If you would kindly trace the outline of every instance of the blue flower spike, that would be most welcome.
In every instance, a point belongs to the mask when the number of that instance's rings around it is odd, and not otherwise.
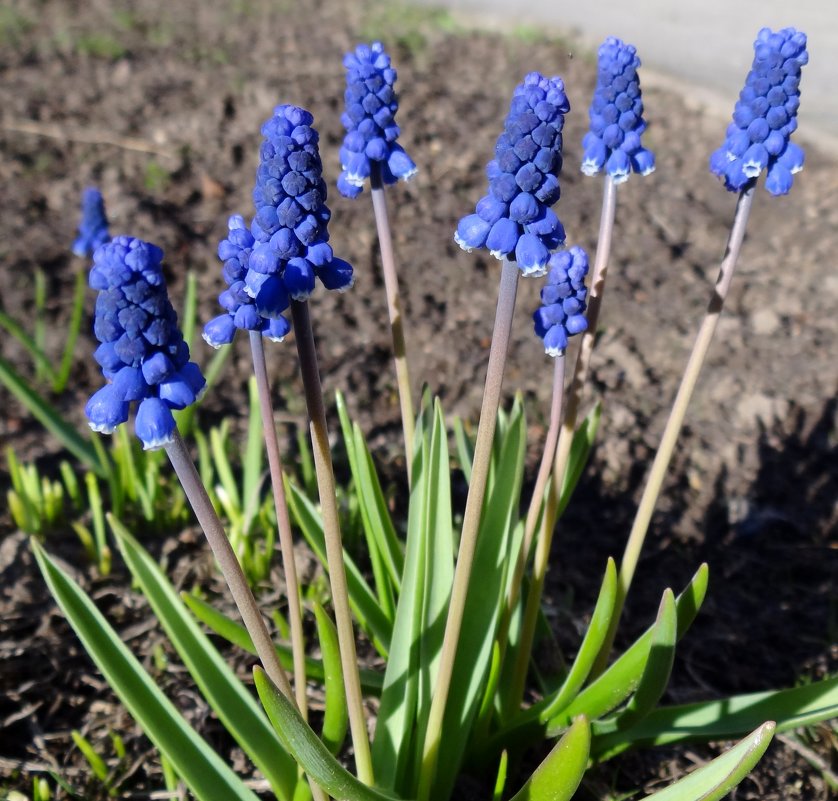
[[[225,313],[205,324],[203,337],[215,349],[232,342],[236,330],[258,331],[271,341],[281,341],[292,327],[284,314],[292,300],[307,300],[314,289],[316,277],[326,288],[344,292],[354,284],[352,266],[333,255],[326,226],[332,214],[325,203],[327,194],[318,147],[318,134],[312,126],[313,118],[309,112],[289,104],[275,107],[273,115],[262,127],[263,140],[253,197],[256,213],[249,227],[241,215],[232,215],[228,221],[228,236],[219,243],[218,255],[223,264],[222,272],[227,288],[218,296]]]
[[[710,157],[710,171],[724,180],[725,187],[730,191],[739,191],[767,170],[765,187],[773,196],[788,194],[793,182],[793,175],[803,168],[804,156],[803,149],[789,139],[797,127],[797,113],[800,102],[799,86],[802,68],[808,61],[806,35],[793,28],[785,28],[777,32],[762,28],[754,44],[754,61],[734,109],[733,120],[728,127],[724,144]]]
[[[584,154],[581,169],[585,175],[592,176],[604,170],[617,184],[626,181],[631,171],[646,176],[655,170],[655,155],[641,144],[641,136],[647,127],[643,117],[643,105],[637,69],[641,63],[635,48],[614,37],[608,37],[600,47],[598,53],[598,77],[589,113],[590,129],[583,139]]]
[[[109,433],[128,420],[131,403],[138,402],[134,431],[146,449],[157,449],[173,443],[176,430],[172,411],[185,408],[198,400],[206,384],[198,366],[190,360],[189,349],[177,324],[177,316],[169,300],[162,272],[163,251],[156,246],[131,237],[120,236],[102,245],[95,251],[89,281],[91,288],[98,290],[95,313],[94,332],[100,344],[94,355],[108,383],[91,397],[85,408],[90,427],[95,431]]]
[[[581,247],[573,246],[567,250],[561,251],[552,255],[548,263],[549,270],[546,282],[541,291],[542,306],[533,314],[535,332],[543,341],[547,355],[557,357],[563,354],[568,344],[569,337],[584,331],[589,327],[585,316],[587,293],[585,282],[589,267],[587,254]]]
[[[395,184],[399,179],[408,180],[417,173],[417,167],[397,141],[401,130],[394,120],[399,104],[394,88],[397,75],[396,70],[392,68],[390,58],[379,41],[369,45],[361,44],[352,52],[346,54],[343,61],[346,72],[345,110],[341,118],[347,133],[339,153],[342,171],[337,183],[338,191],[347,198],[355,198],[362,192],[365,181],[369,178],[374,164],[379,167],[383,184]]]
[[[503,132],[497,140],[494,159],[487,165],[486,171],[489,182],[489,193],[478,202],[474,213],[461,219],[454,237],[458,245],[466,251],[484,247],[496,258],[514,260],[524,276],[540,276],[545,274],[551,253],[565,241],[565,229],[551,208],[560,197],[560,188],[557,176],[561,172],[564,116],[571,109],[560,77],[546,78],[537,72],[531,72],[515,90]]]
[[[84,258],[90,258],[98,247],[110,239],[103,198],[99,190],[91,187],[84,190],[82,197],[82,210],[81,219],[77,231],[77,236],[72,247],[74,255]]]

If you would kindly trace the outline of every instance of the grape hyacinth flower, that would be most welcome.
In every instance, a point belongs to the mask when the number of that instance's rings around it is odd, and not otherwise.
[[[560,197],[558,175],[562,166],[562,133],[564,118],[570,107],[561,77],[546,78],[537,72],[531,72],[515,90],[503,132],[497,140],[494,159],[487,165],[486,171],[489,181],[489,193],[477,203],[476,212],[461,219],[454,238],[458,245],[466,251],[485,246],[495,258],[513,260],[525,276],[540,276],[546,272],[550,253],[565,241],[565,230],[551,207]]]
[[[590,176],[597,174],[604,168],[616,184],[626,181],[631,170],[646,176],[656,168],[654,154],[641,145],[641,136],[647,127],[643,117],[643,105],[637,69],[641,63],[635,48],[614,37],[608,37],[598,50],[598,78],[589,112],[590,129],[583,139],[584,154],[581,169],[584,174]]]
[[[799,86],[802,68],[808,61],[806,35],[790,27],[775,32],[763,27],[754,43],[754,61],[734,110],[732,123],[728,127],[724,144],[710,157],[710,171],[722,178],[728,191],[738,191],[767,169],[766,188],[772,195],[787,195],[793,183],[793,174],[803,169],[804,155],[802,148],[789,140],[797,125],[797,113],[800,102]]]
[[[95,311],[94,333],[101,343],[94,355],[108,383],[91,397],[85,408],[90,427],[95,431],[111,434],[117,426],[127,421],[131,403],[138,402],[134,430],[146,449],[155,449],[169,445],[174,441],[176,430],[172,410],[185,408],[197,400],[206,384],[198,366],[190,361],[189,349],[177,324],[177,316],[169,300],[161,267],[163,252],[156,246],[132,237],[120,236],[100,246],[94,254],[88,285],[99,291]]]
[[[346,71],[345,111],[340,118],[347,132],[340,150],[342,172],[337,183],[338,190],[347,198],[355,198],[361,193],[365,182],[370,176],[374,165],[379,169],[383,184],[394,184],[398,179],[407,180],[416,174],[417,167],[397,141],[401,130],[394,120],[399,104],[394,88],[397,77],[396,70],[392,68],[390,58],[379,41],[368,46],[362,43],[352,52],[346,54],[343,60]]]
[[[237,329],[260,332],[263,336],[275,342],[281,342],[291,328],[288,321],[280,312],[273,317],[263,316],[257,308],[255,299],[246,292],[245,279],[249,266],[249,258],[256,241],[241,215],[232,215],[228,221],[228,236],[219,243],[218,254],[223,263],[222,274],[228,288],[219,295],[219,303],[227,312],[208,322],[204,328],[203,337],[206,342],[216,349],[231,343]],[[288,304],[287,296],[282,296],[283,308]],[[275,303],[274,310],[279,305]]]
[[[580,247],[574,246],[567,250],[553,254],[548,263],[549,271],[545,285],[541,291],[542,306],[533,314],[535,333],[544,341],[545,351],[549,356],[556,357],[564,353],[570,336],[587,330],[587,321],[585,315],[587,291],[585,281],[589,267],[587,253]]]
[[[78,234],[72,246],[73,254],[79,257],[90,258],[98,247],[109,240],[108,222],[105,212],[103,197],[97,188],[90,187],[84,190],[82,197],[82,213],[80,222],[77,230]]]

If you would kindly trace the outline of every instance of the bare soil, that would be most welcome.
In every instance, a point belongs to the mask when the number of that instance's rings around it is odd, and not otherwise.
[[[484,172],[514,87],[530,69],[564,76],[573,108],[566,125],[563,196],[556,208],[572,243],[595,249],[602,185],[577,169],[596,69],[589,54],[531,32],[505,36],[461,28],[445,15],[343,0],[213,3],[145,1],[119,10],[105,2],[25,0],[0,13],[0,309],[29,324],[34,314],[33,270],[39,265],[48,274],[48,349],[59,354],[67,328],[73,273],[85,266],[69,255],[82,187],[97,184],[105,195],[113,230],[160,243],[166,252],[171,294],[179,299],[188,270],[200,279],[199,319],[214,317],[221,281],[215,248],[231,212],[248,215],[262,122],[278,101],[305,105],[315,114],[327,176],[336,180],[343,86],[342,54],[361,40],[384,39],[399,71],[401,141],[421,169],[417,178],[387,194],[405,305],[410,366],[415,386],[427,381],[450,413],[477,420],[496,298],[498,265],[487,253],[464,254],[452,240],[453,230],[485,190]],[[733,290],[693,401],[629,602],[621,643],[648,625],[665,586],[682,587],[701,560],[711,565],[709,600],[681,649],[667,700],[677,702],[795,684],[836,671],[837,474],[836,333],[838,329],[838,170],[832,157],[809,148],[806,166],[785,199],[758,192]],[[707,158],[722,139],[725,124],[677,92],[645,86],[649,146],[657,152],[657,172],[621,186],[609,281],[588,402],[604,401],[599,443],[556,538],[549,601],[558,639],[572,654],[584,629],[607,556],[621,554],[640,491],[717,270],[736,202],[707,170]],[[0,791],[31,786],[31,777],[53,770],[68,784],[55,797],[105,798],[69,736],[79,728],[114,762],[108,732],[119,732],[127,741],[118,796],[144,799],[163,786],[157,757],[100,678],[44,588],[25,539],[3,511],[0,518]],[[325,389],[344,392],[398,498],[404,493],[398,409],[372,214],[367,195],[350,202],[331,192],[335,253],[356,265],[357,286],[342,296],[319,293],[312,303]],[[166,641],[118,565],[112,579],[96,578],[70,530],[52,535],[47,547],[68,565],[197,728],[246,771],[245,763],[175,660],[162,671],[154,656]],[[533,480],[547,412],[552,369],[530,329],[539,286],[523,280],[505,384],[507,396],[524,393],[530,428],[529,483]],[[715,753],[704,746],[631,755],[599,770],[586,791],[597,797],[659,786]],[[830,794],[821,773],[779,740],[735,796],[739,799],[822,799]],[[2,442],[50,474],[66,453],[0,388]],[[185,588],[197,582],[224,597],[195,530],[147,543]],[[292,342],[270,350],[280,416],[289,439],[304,414]],[[220,384],[204,402],[203,421],[242,413],[249,356],[239,342]],[[52,402],[82,427],[84,399],[98,383],[91,334],[84,333],[70,389]],[[802,734],[816,756],[835,768],[835,730],[823,725]],[[2,338],[0,355],[31,377],[30,358],[12,337]],[[204,365],[211,354],[199,343],[193,354]],[[248,660],[231,652],[245,674]]]

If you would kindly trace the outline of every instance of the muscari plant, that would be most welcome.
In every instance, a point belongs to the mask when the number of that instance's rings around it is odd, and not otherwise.
[[[764,754],[774,731],[821,721],[838,713],[838,680],[682,706],[659,705],[672,669],[675,648],[700,609],[708,584],[705,564],[679,596],[667,589],[653,624],[617,658],[610,660],[613,636],[672,449],[731,280],[758,178],[764,169],[770,193],[787,193],[803,152],[788,140],[796,124],[800,69],[807,59],[805,36],[791,29],[758,35],[754,62],[723,146],[711,159],[711,168],[739,198],[726,256],[619,568],[609,560],[589,626],[572,661],[556,674],[532,661],[551,539],[587,457],[597,425],[597,412],[578,420],[605,284],[619,182],[653,169],[654,155],[640,142],[645,126],[634,49],[613,38],[603,44],[581,169],[590,176],[605,171],[600,237],[587,290],[588,257],[580,247],[558,250],[567,237],[553,206],[560,197],[564,117],[571,109],[562,79],[530,73],[517,88],[487,171],[488,192],[459,224],[454,238],[466,250],[485,247],[502,262],[495,325],[476,440],[455,429],[458,459],[469,486],[462,524],[455,527],[447,428],[440,403],[425,392],[412,436],[408,509],[393,518],[361,431],[338,396],[338,414],[369,552],[371,581],[342,546],[329,441],[308,303],[317,277],[327,288],[348,289],[353,271],[328,245],[326,191],[312,116],[296,106],[281,105],[264,127],[251,224],[233,216],[219,250],[228,287],[219,299],[226,312],[204,328],[211,345],[229,344],[237,328],[248,330],[253,352],[282,541],[282,504],[327,570],[336,622],[317,604],[318,659],[291,633],[291,647],[275,644],[178,431],[171,410],[193,404],[204,382],[181,337],[163,285],[160,249],[132,238],[118,238],[96,250],[90,284],[100,290],[95,331],[103,343],[96,355],[109,383],[87,405],[92,425],[106,431],[122,425],[136,402],[135,432],[147,446],[166,449],[242,614],[244,627],[193,595],[179,597],[161,569],[114,516],[108,520],[129,568],[211,708],[282,801],[309,797],[372,801],[457,797],[457,778],[464,772],[479,777],[495,799],[571,799],[589,767],[636,745],[743,738],[738,745],[654,796],[658,801],[723,798]],[[115,691],[197,799],[252,799],[256,796],[188,724],[150,679],[94,605],[36,543],[36,557],[58,602]],[[531,505],[520,510],[527,428],[520,398],[507,413],[498,406],[519,276],[546,276],[534,327],[555,367],[551,417]],[[391,67],[379,44],[348,55],[347,128],[340,185],[354,193],[377,170],[382,182],[413,170],[395,142]],[[262,337],[278,339],[291,328],[283,313],[290,308],[305,390],[319,504],[285,475],[272,451],[275,434],[261,347]],[[205,636],[195,617],[225,638],[259,656],[254,678],[263,711]],[[306,720],[305,685],[323,681],[327,705],[317,732]],[[385,664],[383,671],[358,667],[353,619]],[[517,771],[524,748],[549,751],[529,778]],[[565,394],[565,353],[574,333],[582,337]],[[363,696],[379,698],[372,741]],[[537,701],[523,702],[524,686],[535,677]],[[352,758],[342,760],[347,729],[351,730]]]

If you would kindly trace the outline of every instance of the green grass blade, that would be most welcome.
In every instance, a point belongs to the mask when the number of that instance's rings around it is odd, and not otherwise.
[[[346,570],[350,604],[357,620],[370,638],[377,651],[385,658],[389,650],[393,624],[384,614],[379,605],[377,598],[350,556],[344,550],[344,562]],[[302,532],[304,537],[325,568],[327,564],[322,519],[314,504],[291,481],[286,481],[286,487],[290,513]]]
[[[596,743],[597,759],[608,759],[635,745],[649,746],[741,738],[765,720],[775,720],[778,733],[838,717],[838,676],[803,686],[783,690],[752,693],[716,700],[656,709],[637,725],[617,735],[604,737]]]
[[[617,584],[616,566],[613,559],[609,558],[597,602],[589,625],[578,653],[564,682],[546,709],[541,712],[540,718],[544,723],[559,714],[576,696],[588,677],[604,640],[607,635],[616,600]]]
[[[185,286],[183,305],[180,317],[180,325],[184,340],[191,348],[195,346],[193,341],[197,315],[197,278],[193,271],[187,271]]]
[[[652,626],[598,678],[581,692],[566,710],[548,723],[548,731],[558,731],[565,727],[576,714],[587,714],[591,720],[598,718],[616,707],[636,690],[644,671],[651,650],[655,627]],[[676,640],[680,640],[693,621],[706,595],[708,575],[707,565],[703,564],[696,573],[688,586],[676,600],[677,630]]]
[[[583,717],[578,717],[568,730],[511,801],[570,801],[579,786],[587,768],[591,737],[588,721]]]
[[[152,558],[117,520],[110,516],[109,522],[125,561],[174,647],[207,701],[227,730],[268,780],[276,793],[284,801],[291,801],[297,781],[296,764],[281,746],[279,740],[253,698],[200,629],[182,602],[177,592]]]
[[[0,358],[0,381],[35,418],[51,433],[57,438],[60,443],[86,466],[103,479],[106,473],[90,441],[84,439],[72,425],[65,420],[64,416],[29,385],[12,367],[5,359]]]
[[[242,503],[237,482],[234,477],[231,463],[227,454],[228,428],[226,419],[219,427],[210,430],[210,447],[218,480],[227,497],[227,512],[234,514],[242,511]]]
[[[76,273],[75,279],[73,301],[70,320],[66,333],[66,340],[58,370],[53,379],[52,386],[53,393],[62,393],[67,385],[73,365],[75,354],[75,350],[84,316],[84,307],[85,293],[87,286],[87,276],[85,272],[81,271]]]
[[[38,564],[51,592],[87,651],[128,711],[161,752],[171,761],[175,769],[200,801],[259,801],[256,797],[210,747],[186,722],[174,706],[161,692],[85,593],[56,565],[36,542],[32,540],[32,547]]]
[[[182,593],[181,598],[198,620],[224,639],[250,653],[256,656],[256,649],[245,627],[226,616],[204,601],[188,593]],[[381,693],[383,682],[383,674],[367,669],[361,669],[360,673],[362,689],[369,695],[377,696]],[[325,679],[325,670],[323,662],[311,657],[306,657],[306,674],[308,678],[323,683]],[[293,670],[293,661],[291,648],[282,644],[276,644],[276,649],[283,668],[289,671]]]
[[[258,694],[274,727],[286,746],[306,772],[315,782],[337,801],[394,801],[394,797],[365,785],[341,765],[302,718],[293,703],[284,697],[258,665],[254,670],[254,678]]]
[[[84,757],[93,773],[100,782],[106,782],[108,777],[108,771],[107,766],[102,758],[95,750],[91,743],[77,730],[71,730],[71,737],[74,743]]]
[[[773,722],[766,722],[741,742],[722,755],[670,786],[646,798],[656,801],[720,801],[746,777],[765,752],[774,734],[775,726]]]
[[[46,331],[46,297],[47,293],[46,276],[42,268],[38,267],[33,271],[35,295],[34,302],[35,307],[34,320],[34,342],[36,347],[41,353],[45,353]],[[54,377],[54,372],[50,364],[45,368],[36,362],[36,377],[39,381],[47,377],[51,381]]]
[[[325,709],[321,734],[321,739],[329,751],[335,756],[339,754],[346,737],[349,719],[337,630],[335,626],[320,604],[314,604],[314,610],[318,634],[318,640],[323,658],[325,693]]]

